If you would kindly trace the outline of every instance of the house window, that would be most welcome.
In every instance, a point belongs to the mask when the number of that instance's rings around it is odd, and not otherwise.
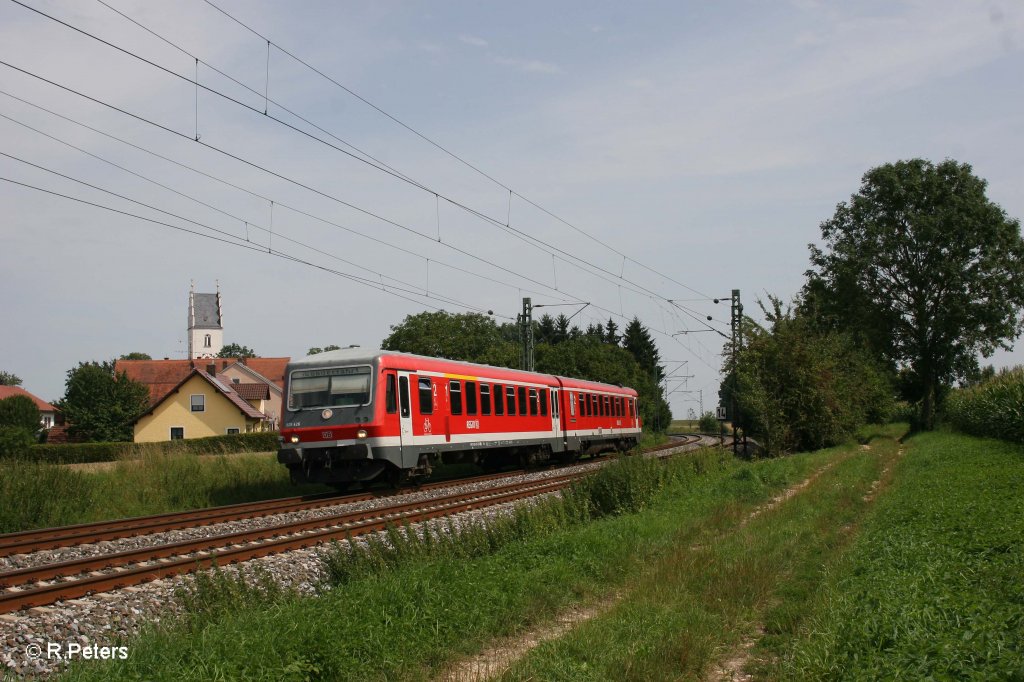
[[[239,434],[241,430],[237,427],[228,427],[226,430],[227,435],[232,435]]]
[[[211,348],[212,346],[212,339],[210,334],[206,334],[204,337],[204,347],[207,348]]]
[[[199,394],[197,395],[191,395],[191,412],[205,412],[205,395]]]
[[[170,439],[175,440],[184,439],[184,427],[170,427]]]

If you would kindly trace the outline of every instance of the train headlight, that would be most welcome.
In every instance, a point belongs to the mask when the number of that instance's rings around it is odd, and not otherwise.
[[[300,439],[298,435],[291,435],[289,441],[294,444],[299,443]]]
[[[367,437],[367,431],[364,429],[359,429],[356,434],[357,439],[363,439]]]

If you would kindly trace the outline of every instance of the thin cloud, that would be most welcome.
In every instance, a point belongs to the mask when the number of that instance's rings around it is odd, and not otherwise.
[[[496,57],[495,62],[502,65],[513,67],[525,72],[532,73],[555,74],[563,74],[564,70],[556,64],[537,60],[529,60],[514,58]]]
[[[460,35],[459,40],[464,43],[472,46],[484,48],[489,46],[489,43],[485,40],[481,38],[475,36],[467,35]]]

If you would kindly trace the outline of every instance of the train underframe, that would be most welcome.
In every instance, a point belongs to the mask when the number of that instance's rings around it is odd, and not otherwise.
[[[362,443],[348,446],[280,449],[277,460],[287,466],[293,483],[320,483],[344,489],[356,483],[369,484],[383,480],[395,486],[405,482],[425,479],[436,466],[459,463],[476,464],[486,471],[497,471],[510,466],[526,468],[542,466],[553,461],[565,463],[575,461],[584,456],[594,456],[607,452],[625,452],[638,443],[638,434],[618,434],[613,437],[573,439],[569,446],[555,450],[550,443],[535,443],[502,447],[474,448],[452,448],[404,453],[400,447],[374,448]]]

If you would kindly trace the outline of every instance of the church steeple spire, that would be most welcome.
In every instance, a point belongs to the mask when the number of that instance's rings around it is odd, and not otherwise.
[[[218,281],[216,292],[212,294],[196,293],[194,281],[190,285],[188,322],[189,358],[193,359],[216,357],[223,346],[223,328],[221,299]]]

